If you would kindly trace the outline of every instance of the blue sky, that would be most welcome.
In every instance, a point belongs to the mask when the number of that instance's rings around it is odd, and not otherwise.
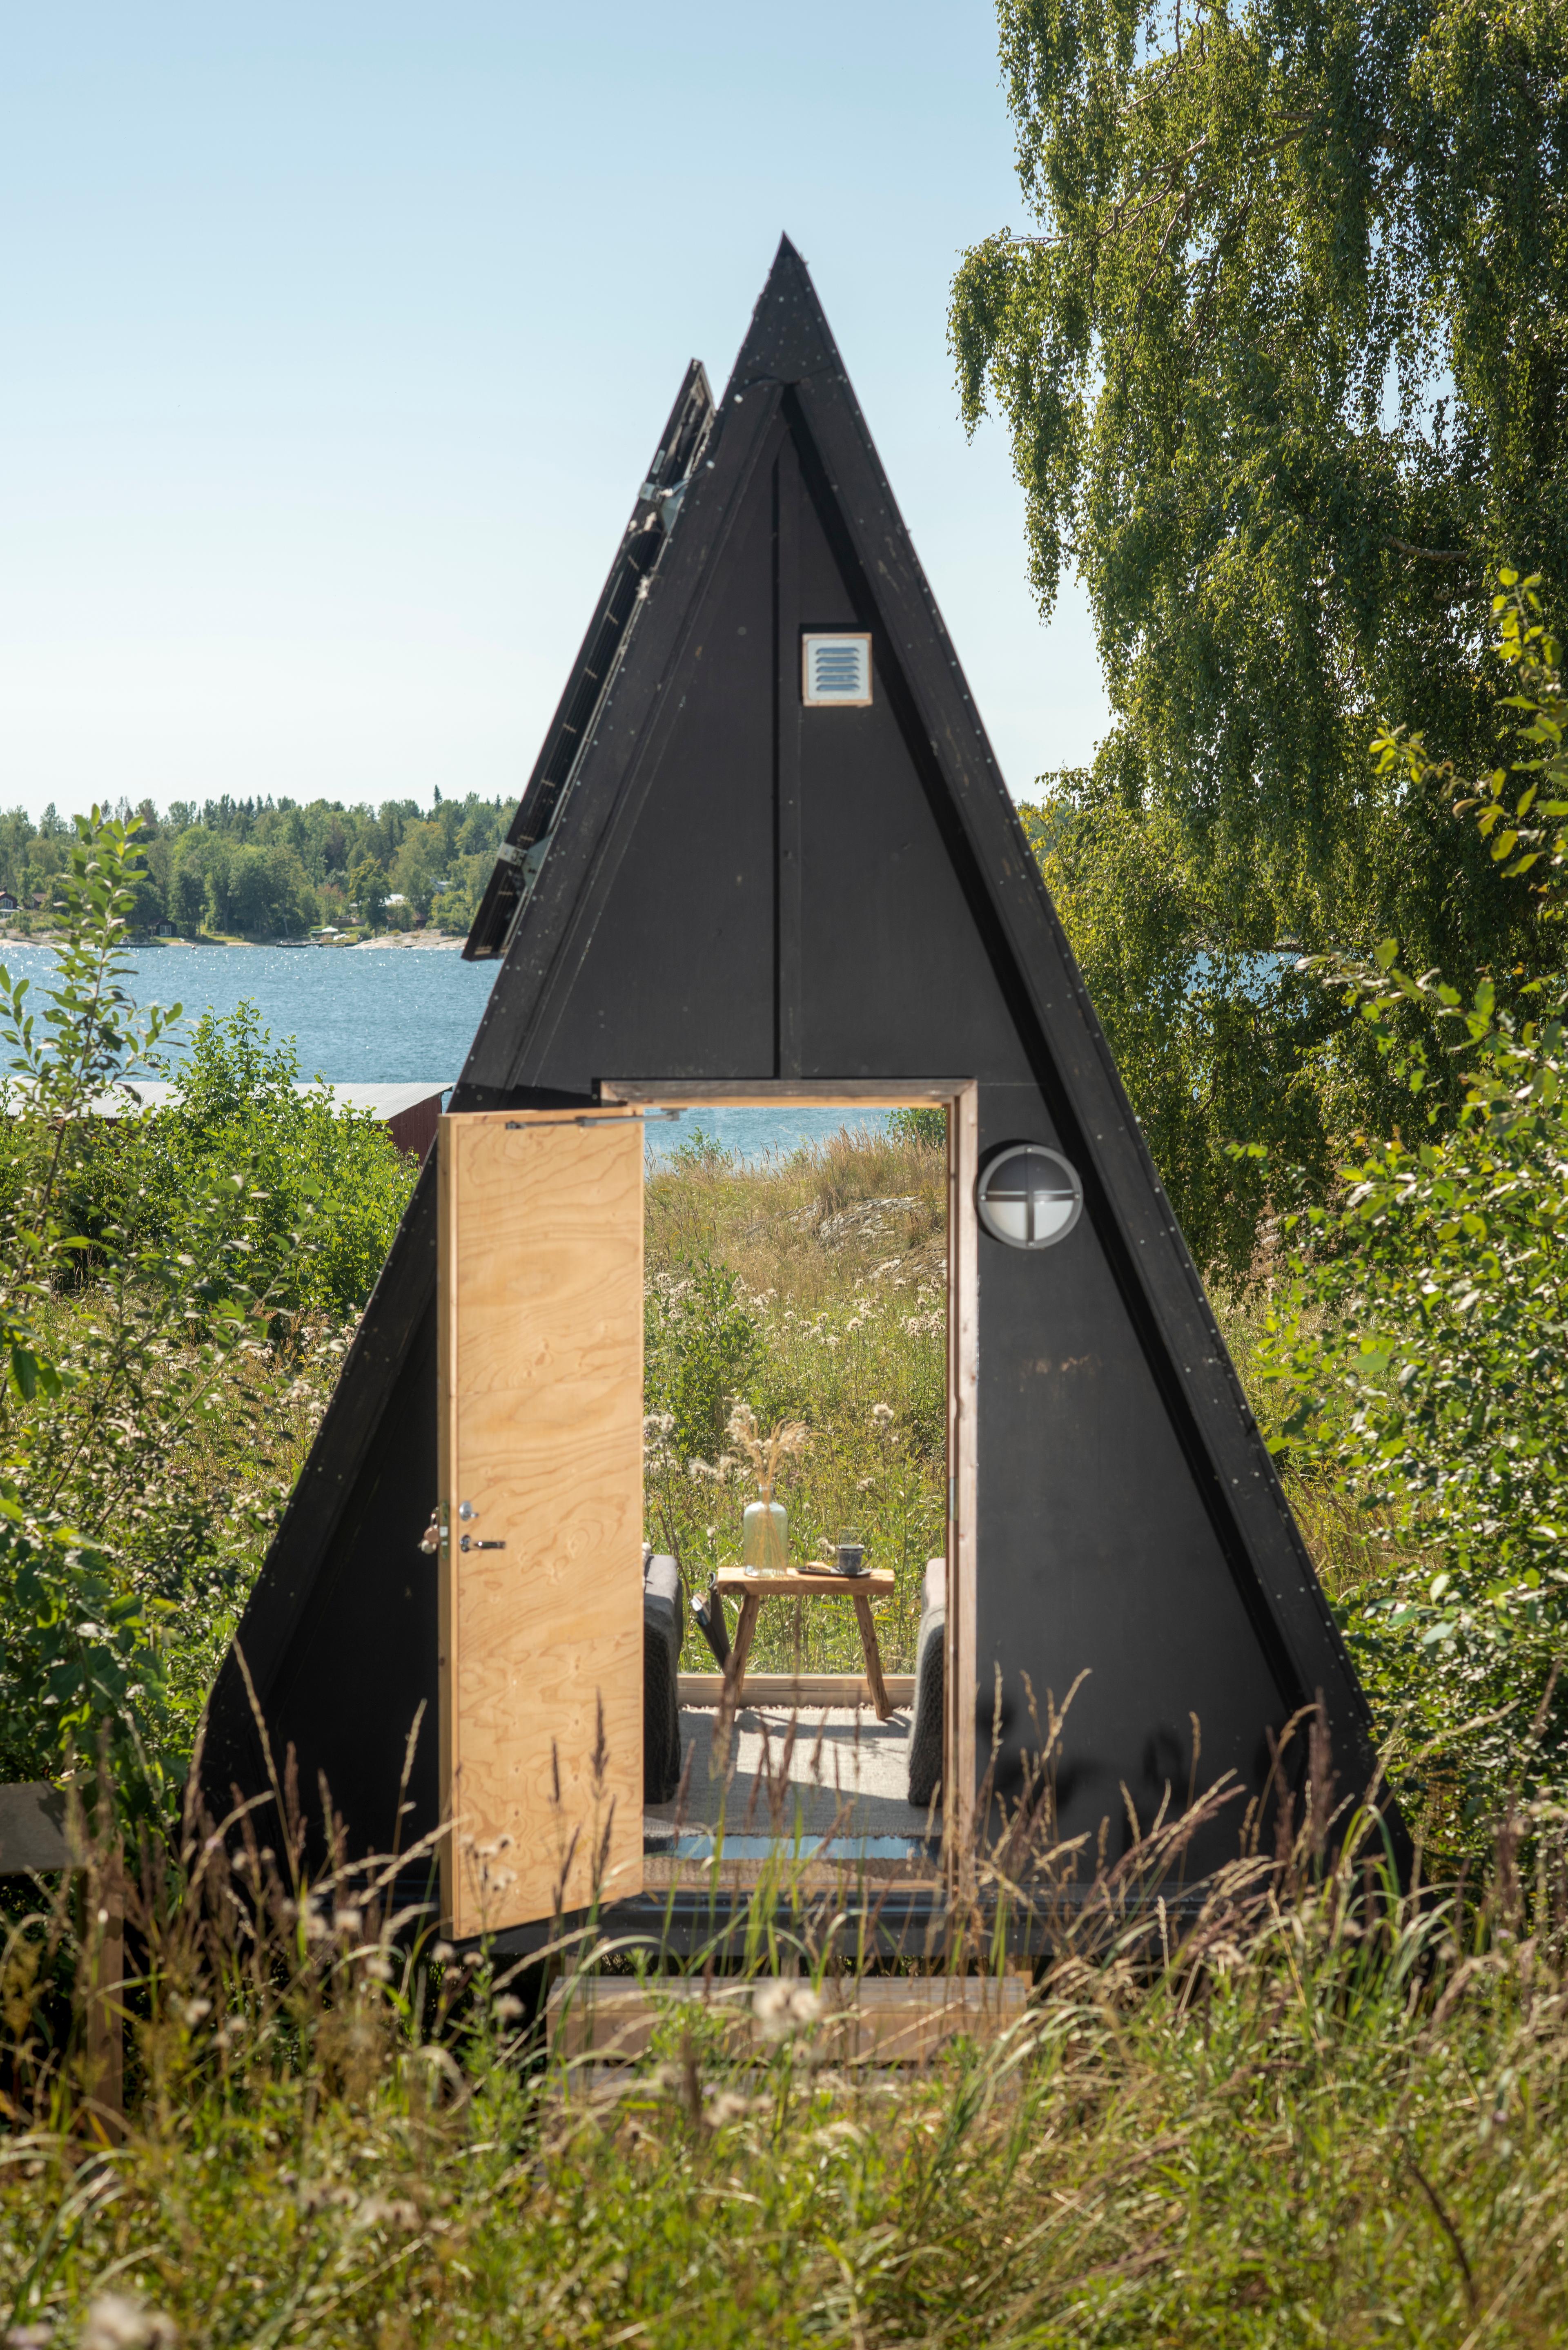
[[[833,8],[596,6],[343,5],[26,6],[9,0],[0,27],[0,805],[283,793],[358,799],[520,790],[687,357],[727,373],[782,228],[805,254],[1014,793],[1045,769],[1086,759],[1106,722],[1092,635],[1075,588],[1043,628],[1026,583],[1021,500],[997,425],[965,442],[946,341],[946,289],[964,244],[1023,215],[987,0],[843,1]]]

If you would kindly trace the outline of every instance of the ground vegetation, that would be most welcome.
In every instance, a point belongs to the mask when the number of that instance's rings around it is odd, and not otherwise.
[[[944,1547],[946,1510],[947,1187],[945,1137],[845,1129],[829,1142],[758,1163],[740,1163],[698,1128],[671,1156],[650,1166],[647,1191],[646,1534],[659,1550],[675,1553],[694,1593],[716,1566],[740,1559],[742,1508],[758,1494],[757,1477],[730,1423],[738,1404],[765,1430],[798,1421],[805,1440],[781,1465],[775,1496],[787,1509],[794,1561],[828,1558],[843,1534],[858,1535],[870,1565],[895,1571],[896,1594],[873,1604],[885,1667],[911,1670],[925,1559]],[[859,1670],[860,1638],[847,1603],[763,1608],[753,1653],[760,1669]],[[688,1630],[687,1660],[693,1669],[712,1669],[695,1630]]]
[[[63,930],[44,990],[0,971],[5,1117],[0,1122],[0,1326],[6,1354],[0,1430],[0,1778],[54,1778],[106,1751],[117,1795],[135,1814],[160,1819],[179,1793],[205,1691],[283,1506],[352,1326],[394,1232],[414,1173],[369,1120],[336,1116],[327,1097],[296,1095],[292,1051],[272,1047],[247,1007],[228,1024],[201,1023],[170,1111],[140,1113],[134,1080],[162,1074],[180,1012],[139,1014],[129,993],[125,948],[144,858],[135,827],[96,816],[77,821],[59,887]]]
[[[1555,2341],[1568,2324],[1563,1825],[1549,1812],[1519,1818],[1467,1898],[1400,1899],[1330,1794],[1277,1851],[1240,1860],[1182,1914],[1137,1904],[1140,1884],[1171,1866],[1171,1844],[1135,1849],[1055,1952],[1022,1982],[970,1950],[966,2027],[922,2068],[855,2062],[855,2017],[876,1980],[797,1923],[787,1870],[755,1898],[748,1956],[698,1950],[686,1985],[650,1980],[651,2042],[637,2062],[597,2068],[541,2026],[542,1976],[483,1947],[460,1955],[392,1904],[395,1862],[306,1878],[286,1823],[254,1826],[232,1856],[193,1819],[175,1856],[130,1866],[100,1846],[88,1896],[125,1898],[139,1960],[129,1989],[130,2121],[110,2130],[62,1987],[77,1957],[69,1902],[43,1900],[9,1919],[3,1953],[7,2158],[0,2167],[0,2268],[17,2338],[150,2350],[176,2345],[734,2344],[1202,2345],[1414,2340],[1456,2349]],[[641,1970],[591,1925],[556,1951],[554,1989],[569,2015]]]

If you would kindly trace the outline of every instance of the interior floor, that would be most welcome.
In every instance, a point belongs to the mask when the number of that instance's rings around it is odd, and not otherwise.
[[[833,1849],[922,1851],[938,1825],[908,1801],[909,1713],[897,1712],[884,1723],[867,1707],[794,1714],[785,1707],[742,1707],[732,1728],[726,1766],[719,1768],[715,1750],[716,1710],[683,1708],[680,1715],[684,1784],[669,1804],[644,1806],[644,1850],[693,1856],[711,1849],[716,1830],[722,1829],[724,1851],[737,1856],[801,1840],[815,1845],[828,1838]]]

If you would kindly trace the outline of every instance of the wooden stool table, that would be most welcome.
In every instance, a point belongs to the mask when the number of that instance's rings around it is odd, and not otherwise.
[[[772,1597],[817,1598],[848,1596],[854,1604],[875,1711],[879,1720],[888,1721],[892,1711],[886,1688],[869,1598],[892,1594],[896,1580],[892,1569],[874,1569],[855,1577],[833,1572],[812,1573],[794,1568],[748,1572],[738,1565],[719,1568],[715,1579],[717,1591],[740,1597],[741,1612],[725,1676],[730,1700],[738,1706],[742,1700],[745,1669],[763,1599]]]

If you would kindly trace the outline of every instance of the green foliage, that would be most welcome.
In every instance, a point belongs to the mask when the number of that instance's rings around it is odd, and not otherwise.
[[[190,1219],[202,1216],[212,1169],[218,1165],[243,1181],[245,1210],[266,1267],[264,1286],[282,1308],[344,1316],[364,1307],[416,1180],[417,1169],[371,1113],[339,1107],[327,1088],[300,1090],[297,1054],[292,1040],[274,1042],[254,1005],[244,1001],[230,1016],[202,1015],[191,1035],[188,1054],[173,1069],[174,1095],[167,1107],[140,1113],[128,1095],[114,1118],[93,1118],[73,1126],[59,1150],[54,1179],[61,1213],[85,1247],[79,1253],[86,1271],[128,1239],[143,1247],[187,1248]],[[44,1147],[42,1128],[28,1123],[13,1134],[9,1159],[0,1162],[0,1201],[30,1181],[29,1162]],[[292,1237],[308,1223],[312,1245],[296,1253]]]
[[[1168,810],[1137,814],[1115,797],[1073,799],[1061,793],[1020,812],[1187,1241],[1200,1263],[1243,1276],[1251,1265],[1267,1191],[1257,1163],[1231,1154],[1232,1139],[1263,1137],[1323,1188],[1330,1163],[1324,1102],[1334,1100],[1342,1022],[1293,956],[1257,957],[1226,951],[1183,853],[1179,824]]]
[[[694,1257],[657,1271],[647,1285],[645,1298],[645,1398],[649,1410],[670,1416],[671,1440],[683,1468],[694,1455],[717,1453],[732,1401],[743,1393],[759,1342],[754,1322],[739,1295],[734,1273],[706,1257]]]
[[[131,1080],[160,1068],[160,1049],[178,1012],[138,1016],[128,993],[124,946],[143,862],[134,829],[95,815],[78,821],[60,891],[64,925],[51,984],[36,1009],[30,983],[0,972],[0,1035],[8,1049],[9,1114],[0,1128],[0,1314],[10,1357],[0,1427],[0,1773],[15,1779],[53,1775],[102,1743],[123,1801],[157,1813],[178,1785],[215,1643],[231,1624],[277,1497],[264,1491],[271,1443],[334,1341],[291,1333],[281,1310],[311,1288],[317,1185],[307,1167],[292,1169],[286,1199],[257,1180],[285,1170],[288,1142],[266,1126],[267,1097],[239,1106],[238,1090],[265,1079],[266,1054],[251,1019],[203,1031],[182,1110],[162,1122],[162,1143],[149,1145],[145,1120],[111,1124],[98,1114],[109,1093],[132,1108]],[[223,1426],[239,1421],[238,1439],[216,1480],[200,1473]],[[91,1232],[78,1230],[73,1211],[85,1196],[97,1202]],[[293,1115],[293,1092],[276,1088],[275,1111]],[[119,1183],[117,1199],[100,1179],[107,1160]],[[134,1182],[139,1156],[158,1188]]]
[[[1217,1168],[1210,1098],[1247,1109],[1255,1123],[1231,1130],[1326,1161],[1355,1126],[1396,1116],[1377,1060],[1329,1044],[1328,1007],[1253,983],[1247,959],[1284,948],[1363,953],[1394,932],[1414,969],[1439,965],[1466,990],[1485,968],[1542,967],[1535,927],[1473,831],[1457,837],[1442,795],[1366,760],[1376,711],[1419,709],[1466,774],[1489,763],[1495,693],[1480,661],[1488,570],[1504,558],[1568,578],[1562,418],[1568,412],[1567,41],[1562,12],[1540,0],[1502,13],[1476,0],[1251,0],[1240,9],[1150,9],[1136,0],[998,0],[1002,55],[1023,193],[1040,234],[993,236],[967,255],[955,280],[950,326],[968,421],[992,404],[1006,421],[1027,503],[1033,580],[1047,609],[1068,561],[1089,592],[1115,719],[1091,775],[1058,783],[1049,816],[1074,882],[1068,924],[1143,1117],[1167,1129],[1178,1207],[1201,1244],[1236,1260],[1236,1201],[1205,1199]],[[1116,937],[1132,979],[1154,972],[1178,1055],[1194,1063],[1191,1118],[1183,1118],[1184,1076],[1158,1092],[1137,998],[1117,994]],[[1271,1076],[1260,1096],[1251,1067],[1262,1044]]]
[[[349,892],[351,904],[359,920],[372,928],[384,926],[389,886],[385,870],[379,859],[368,856],[357,864],[349,879]]]
[[[126,1219],[144,1230],[178,1237],[184,1201],[199,1195],[202,1170],[217,1163],[241,1175],[259,1213],[257,1243],[267,1251],[269,1293],[290,1310],[318,1310],[340,1318],[364,1307],[418,1178],[415,1161],[397,1149],[383,1125],[369,1113],[339,1107],[326,1089],[299,1092],[297,1052],[292,1041],[274,1042],[253,1004],[243,1003],[225,1021],[205,1014],[192,1033],[189,1055],[175,1070],[176,1095],[169,1108],[140,1120],[120,1159],[122,1194],[137,1190],[136,1202],[126,1201]],[[311,1249],[292,1262],[292,1235],[308,1223]]]
[[[939,1109],[906,1107],[892,1111],[888,1118],[888,1130],[899,1140],[931,1149],[946,1149],[947,1141],[947,1112]]]
[[[259,938],[297,936],[316,922],[347,922],[352,874],[370,869],[372,900],[396,891],[409,901],[409,920],[432,919],[452,930],[466,930],[507,825],[508,806],[498,800],[442,801],[439,795],[428,818],[410,802],[387,802],[378,811],[318,801],[303,807],[288,799],[174,803],[161,818],[150,801],[134,811],[122,802],[118,818],[134,828],[142,860],[126,917],[130,929],[151,930],[165,916],[188,935],[208,931]],[[65,827],[51,806],[36,827],[21,808],[0,814],[0,884],[17,893],[26,909],[40,891],[50,907],[67,860]],[[48,910],[12,918],[25,927],[52,929],[54,917]]]
[[[1407,1133],[1365,1149],[1334,1210],[1309,1206],[1298,1228],[1304,1244],[1273,1310],[1262,1362],[1282,1447],[1298,1476],[1334,1482],[1373,1516],[1391,1555],[1341,1609],[1402,1772],[1438,1835],[1469,1841],[1511,1790],[1562,1789],[1568,1775],[1568,1690],[1554,1689],[1568,1645],[1568,1004],[1560,983],[1527,983],[1507,1002],[1489,979],[1467,1001],[1436,972],[1414,978],[1398,967],[1392,940],[1367,964],[1330,960],[1321,969],[1386,1063],[1407,1105]],[[1567,711],[1556,645],[1540,623],[1532,583],[1506,573],[1499,605],[1522,757],[1489,774],[1463,803],[1493,858],[1517,881],[1527,875],[1542,915],[1562,911],[1568,791]],[[1454,1124],[1427,1116],[1432,1031],[1459,1072],[1464,1105]],[[1452,790],[1451,769],[1432,770],[1419,742],[1385,730],[1381,755]]]
[[[69,1136],[90,1101],[140,1066],[154,1066],[167,1016],[156,1011],[139,1022],[125,989],[120,944],[141,866],[124,825],[78,819],[61,891],[67,928],[50,986],[35,1012],[28,983],[0,970],[0,1038],[7,1048],[5,1102],[9,1137],[25,1139],[23,1170],[0,1228],[0,1319],[8,1348],[8,1389],[0,1411],[0,1622],[4,1622],[4,1754],[11,1776],[25,1777],[104,1736],[122,1770],[139,1764],[141,1725],[162,1726],[162,1679],[142,1606],[123,1571],[83,1534],[36,1476],[36,1417],[73,1405],[73,1369],[50,1358],[37,1335],[40,1314],[81,1244],[61,1222],[58,1179]]]

